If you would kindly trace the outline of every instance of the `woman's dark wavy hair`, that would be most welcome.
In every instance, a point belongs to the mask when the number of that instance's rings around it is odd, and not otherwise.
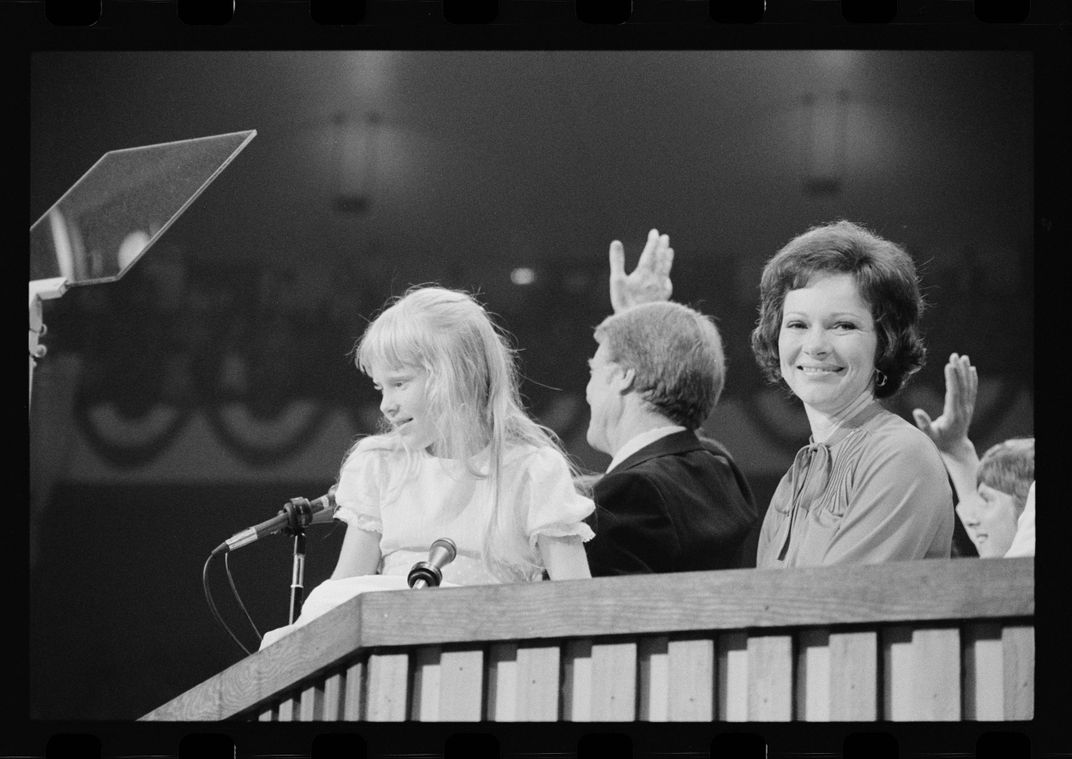
[[[877,398],[892,397],[924,363],[926,351],[920,332],[920,322],[925,305],[912,259],[902,248],[856,223],[843,220],[814,227],[793,239],[766,263],[761,277],[759,315],[751,340],[754,356],[766,378],[774,384],[782,380],[778,350],[785,295],[790,290],[806,287],[816,275],[848,273],[854,276],[861,296],[870,306],[878,337],[875,367],[887,376],[885,385],[873,387]]]

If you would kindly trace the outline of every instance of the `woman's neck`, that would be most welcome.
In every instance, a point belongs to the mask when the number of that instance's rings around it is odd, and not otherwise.
[[[827,442],[833,434],[862,410],[875,402],[875,397],[869,387],[846,405],[832,412],[824,412],[806,405],[805,408],[812,434],[813,442]]]

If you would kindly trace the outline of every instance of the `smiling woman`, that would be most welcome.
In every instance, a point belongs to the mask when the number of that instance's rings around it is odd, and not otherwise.
[[[872,399],[877,341],[874,322],[868,305],[862,298],[851,274],[833,274],[828,276],[816,275],[808,286],[786,292],[783,308],[783,326],[777,339],[781,374],[792,391],[803,403],[814,432],[817,428],[825,432],[833,416],[841,412],[846,400],[850,398],[850,405],[864,406]]]
[[[881,405],[878,399],[892,396],[922,364],[925,353],[918,326],[923,306],[912,259],[899,247],[848,221],[814,228],[795,238],[767,263],[761,281],[760,318],[751,338],[756,359],[770,381],[783,380],[804,406],[812,432],[810,444],[800,450],[775,491],[761,529],[757,554],[757,567],[800,566],[949,557],[953,527],[952,494],[938,450],[925,434]]]

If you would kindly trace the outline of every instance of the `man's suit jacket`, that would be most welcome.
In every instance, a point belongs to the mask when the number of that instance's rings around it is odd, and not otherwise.
[[[749,485],[728,452],[715,441],[699,438],[693,431],[684,430],[659,439],[626,458],[620,465],[597,481],[594,488],[595,511],[587,521],[597,535],[585,545],[593,576],[709,570],[754,566],[755,556],[746,546],[760,518]]]

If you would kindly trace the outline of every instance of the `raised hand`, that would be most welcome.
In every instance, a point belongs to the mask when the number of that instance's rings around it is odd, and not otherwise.
[[[635,270],[627,275],[625,271],[623,245],[618,239],[611,243],[609,252],[610,266],[610,292],[612,308],[617,313],[643,303],[669,300],[672,292],[672,286],[669,276],[673,260],[673,249],[669,247],[669,235],[660,235],[657,229],[651,229]]]
[[[977,370],[970,363],[969,356],[952,353],[944,368],[945,384],[945,395],[943,413],[936,419],[932,420],[925,410],[918,408],[912,411],[917,426],[933,440],[942,453],[952,456],[963,455],[969,446],[974,454],[974,448],[968,436],[968,432],[976,400],[978,383]]]

